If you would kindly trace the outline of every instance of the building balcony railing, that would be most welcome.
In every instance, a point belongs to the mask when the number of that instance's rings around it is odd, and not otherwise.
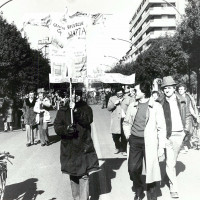
[[[133,37],[133,36],[143,24],[147,19],[148,17],[153,16],[160,15],[158,16],[165,15],[176,15],[176,12],[173,7],[156,7],[154,8],[149,8],[148,10],[143,16],[141,20],[134,29],[132,33],[131,32],[131,37]]]
[[[130,21],[130,24],[135,24],[139,18],[143,13],[149,4],[160,3],[167,3],[163,0],[146,0],[146,1],[141,8],[141,9],[134,14],[136,17]],[[176,0],[166,0],[170,3],[176,3]],[[131,26],[130,30],[132,28]]]
[[[132,40],[132,37],[131,40],[133,44],[135,44],[139,38],[143,36],[143,35],[149,28],[153,28],[158,27],[156,28],[171,27],[176,27],[176,20],[174,19],[165,19],[167,20],[159,19],[153,19],[155,20],[150,20],[142,29],[136,37]]]
[[[150,40],[153,39],[160,38],[158,37],[163,37],[167,35],[171,35],[170,36],[174,35],[175,31],[176,30],[170,30],[166,31],[162,30],[163,31],[153,31],[151,32],[147,35],[137,44],[137,48],[138,49],[133,48],[129,53],[129,55],[132,55],[136,53],[134,52],[138,51],[136,50],[139,49]]]

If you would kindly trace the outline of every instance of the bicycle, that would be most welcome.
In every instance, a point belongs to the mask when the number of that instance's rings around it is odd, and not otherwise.
[[[14,156],[10,155],[10,153],[8,152],[2,152],[4,153],[0,153],[0,200],[4,200],[3,199],[5,191],[6,182],[7,176],[7,161],[11,163],[12,165],[12,162],[8,159],[10,158],[14,159]]]

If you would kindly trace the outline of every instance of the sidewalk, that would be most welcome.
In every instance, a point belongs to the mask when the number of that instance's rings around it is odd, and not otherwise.
[[[114,154],[114,144],[112,140],[112,136],[109,132],[110,124],[110,113],[105,109],[103,109],[99,106],[92,106],[93,111],[94,115],[94,122],[92,125],[94,143],[100,162],[101,168],[101,172],[91,175],[92,181],[92,185],[96,187],[91,187],[91,200],[108,200],[112,199],[115,200],[134,199],[134,192],[132,192],[132,182],[129,178],[126,158],[120,154]],[[200,151],[194,150],[189,150],[188,154],[179,154],[177,165],[177,170],[179,189],[179,200],[197,200],[200,195],[199,185],[200,187],[200,172],[199,168],[200,164]],[[169,189],[163,181],[161,184],[161,190],[158,190],[158,200],[171,200]],[[165,163],[161,163],[162,176],[164,176]],[[147,200],[146,195],[144,200]]]

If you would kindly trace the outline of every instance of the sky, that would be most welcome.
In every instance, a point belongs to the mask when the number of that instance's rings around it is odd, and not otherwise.
[[[127,52],[130,45],[126,42],[119,41],[109,41],[109,38],[113,37],[122,39],[129,40],[129,22],[135,11],[137,7],[141,0],[13,0],[7,4],[0,9],[0,11],[3,11],[3,16],[9,23],[14,22],[20,31],[23,25],[23,22],[28,19],[30,14],[34,15],[44,13],[48,14],[56,12],[64,13],[67,5],[69,15],[73,14],[78,11],[81,12],[85,12],[93,14],[98,13],[109,14],[109,19],[106,24],[102,29],[95,32],[94,41],[96,37],[96,42],[94,46],[95,52],[95,56],[101,52],[103,52],[103,54],[108,53],[104,59],[100,61],[99,59],[102,59],[102,54],[99,58],[97,57],[93,60],[98,60],[97,64],[100,65],[100,62],[111,65],[118,61],[108,56],[116,57],[120,59]],[[34,27],[29,25],[31,27],[27,27],[27,35],[31,44],[32,48],[38,48],[38,40],[43,39],[47,35],[47,30],[43,28]],[[9,0],[0,0],[0,6],[4,3]],[[99,49],[99,52],[96,50]]]

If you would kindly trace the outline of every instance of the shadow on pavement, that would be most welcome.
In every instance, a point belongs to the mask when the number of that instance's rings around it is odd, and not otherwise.
[[[158,197],[159,196],[163,195],[162,194],[160,188],[161,188],[165,187],[166,184],[168,188],[170,187],[169,184],[169,179],[166,173],[166,162],[160,162],[161,176],[161,182],[160,187],[158,185],[157,190]],[[178,176],[181,172],[185,171],[186,167],[185,166],[181,161],[177,161],[176,166],[176,175]]]
[[[116,177],[116,173],[115,170],[119,170],[122,164],[126,159],[127,158],[110,158],[106,159],[99,159],[99,161],[103,161],[104,162],[100,167],[101,170],[90,175],[90,193],[91,199],[89,200],[99,200],[100,195],[110,193],[112,189],[111,180],[112,179]]]
[[[22,182],[6,186],[5,190],[5,194],[4,199],[7,200],[15,200],[13,199],[19,200],[17,199],[24,200],[35,200],[39,194],[40,195],[44,193],[44,191],[42,190],[37,190],[37,185],[38,179],[34,178],[32,178]]]

